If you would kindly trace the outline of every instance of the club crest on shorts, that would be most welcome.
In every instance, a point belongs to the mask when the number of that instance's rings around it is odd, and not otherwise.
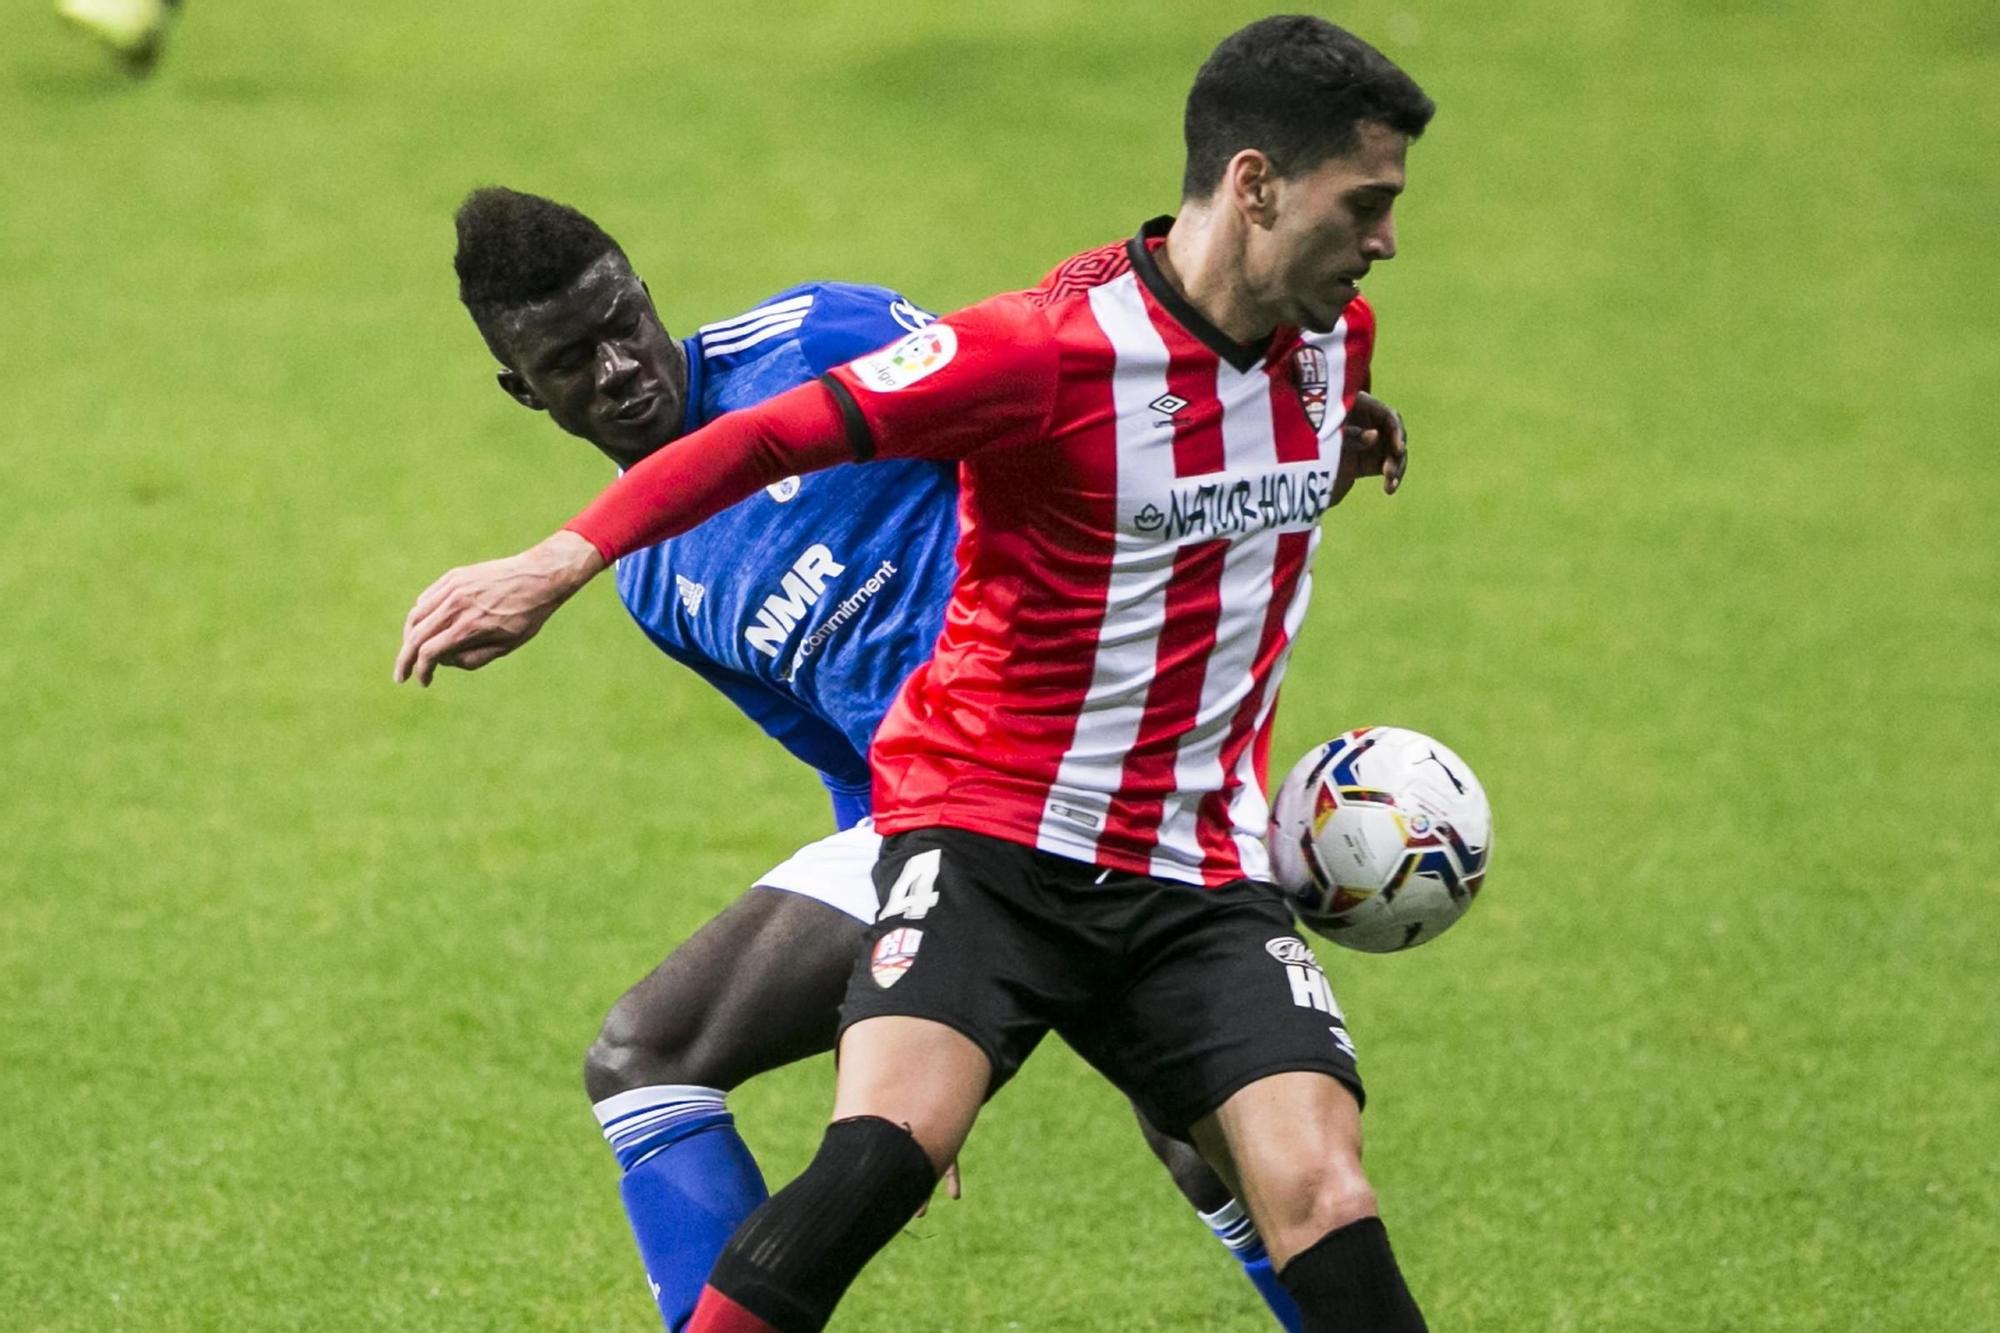
[[[901,927],[888,932],[877,941],[871,953],[870,961],[871,975],[878,986],[884,989],[891,987],[909,970],[924,938],[922,930],[909,927]]]
[[[1308,344],[1299,347],[1293,354],[1291,367],[1293,384],[1308,419],[1315,430],[1320,429],[1326,416],[1330,383],[1328,360],[1324,352],[1316,346]]]

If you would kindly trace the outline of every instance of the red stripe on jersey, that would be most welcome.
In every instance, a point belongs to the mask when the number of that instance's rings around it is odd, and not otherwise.
[[[1218,541],[1182,547],[1177,553],[1165,596],[1164,621],[1158,636],[1156,665],[1135,742],[1126,759],[1119,790],[1110,803],[1105,829],[1109,836],[1141,844],[1156,840],[1166,796],[1177,789],[1178,738],[1190,728],[1198,711],[1209,658],[1215,647],[1221,604],[1220,584],[1229,543]]]
[[[1156,297],[1142,286],[1141,290],[1146,310],[1169,353],[1165,378],[1169,394],[1183,401],[1181,408],[1161,415],[1171,417],[1173,429],[1173,459],[1176,478],[1224,470],[1226,463],[1222,426],[1223,409],[1217,393],[1218,360],[1213,350],[1182,328],[1161,306]]]
[[[1370,388],[1372,353],[1376,332],[1376,319],[1372,308],[1364,298],[1358,297],[1344,311],[1347,326],[1345,341],[1346,361],[1343,401],[1350,408],[1356,394]]]
[[[1264,688],[1250,691],[1239,705],[1221,755],[1224,784],[1203,798],[1197,836],[1205,854],[1205,881],[1213,886],[1233,878],[1239,855],[1234,842],[1228,810],[1233,797],[1242,785],[1237,772],[1246,746],[1259,738],[1257,724],[1267,693],[1277,687],[1272,675],[1290,641],[1285,629],[1285,619],[1298,592],[1312,544],[1312,532],[1280,533],[1272,577],[1273,593],[1266,613],[1255,660],[1254,677],[1266,681]],[[1268,750],[1268,730],[1276,709],[1271,709],[1262,728],[1263,747]],[[1256,778],[1261,787],[1266,783],[1265,762],[1260,756]]]

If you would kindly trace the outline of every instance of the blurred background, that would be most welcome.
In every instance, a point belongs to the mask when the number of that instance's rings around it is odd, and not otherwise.
[[[609,477],[597,455],[506,401],[454,292],[451,210],[472,185],[498,182],[576,204],[620,239],[678,334],[812,277],[884,283],[939,311],[1014,286],[1176,204],[1181,102],[1199,60],[1258,4],[694,7],[680,4],[252,5],[192,0],[154,76],[132,80],[40,4],[23,0],[0,29],[0,1323],[39,1329],[656,1328],[578,1068],[604,1008],[676,941],[828,820],[818,783],[628,626],[607,584],[583,598],[520,658],[423,694],[388,682],[405,608],[444,567],[515,550],[562,522]],[[1399,257],[1368,282],[1382,324],[1376,386],[1412,423],[1411,482],[1392,503],[1364,486],[1330,520],[1311,623],[1285,692],[1276,757],[1365,722],[1432,731],[1476,766],[1495,802],[1499,850],[1478,910],[1436,946],[1380,958],[1322,947],[1370,1080],[1370,1164],[1410,1279],[1438,1330],[1985,1330],[2000,1328],[2000,1154],[1995,1154],[2000,658],[2000,344],[1990,272],[2000,187],[2000,7],[1964,0],[1914,7],[1790,0],[1452,6],[1370,1],[1327,12],[1405,64],[1441,106],[1411,162]],[[992,1106],[964,1159],[967,1199],[934,1209],[862,1277],[835,1327],[856,1330],[1260,1330],[1266,1317],[1147,1157],[1116,1095],[1053,1043]],[[804,1164],[831,1098],[822,1060],[753,1084],[732,1100],[773,1181]]]

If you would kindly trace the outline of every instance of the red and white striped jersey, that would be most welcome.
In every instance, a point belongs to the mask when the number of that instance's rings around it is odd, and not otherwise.
[[[826,376],[857,454],[961,458],[959,574],[935,657],[911,677],[877,734],[872,754],[876,824],[887,834],[945,824],[1117,869],[1208,885],[1267,876],[1265,770],[1270,721],[1287,657],[1307,607],[1319,522],[1332,498],[1346,410],[1367,382],[1374,316],[1358,298],[1330,334],[1279,329],[1264,348],[1237,345],[1178,296],[1153,260],[1169,220],[1156,220],[1130,241],[1074,256],[1035,288],[974,305]]]

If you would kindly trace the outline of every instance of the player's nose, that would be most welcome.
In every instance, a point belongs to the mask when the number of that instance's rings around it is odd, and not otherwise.
[[[1395,225],[1393,213],[1383,217],[1380,222],[1365,235],[1362,242],[1363,253],[1373,262],[1393,259],[1397,250]]]
[[[601,390],[614,388],[628,380],[639,370],[639,362],[614,341],[600,344],[595,366],[597,387]]]

